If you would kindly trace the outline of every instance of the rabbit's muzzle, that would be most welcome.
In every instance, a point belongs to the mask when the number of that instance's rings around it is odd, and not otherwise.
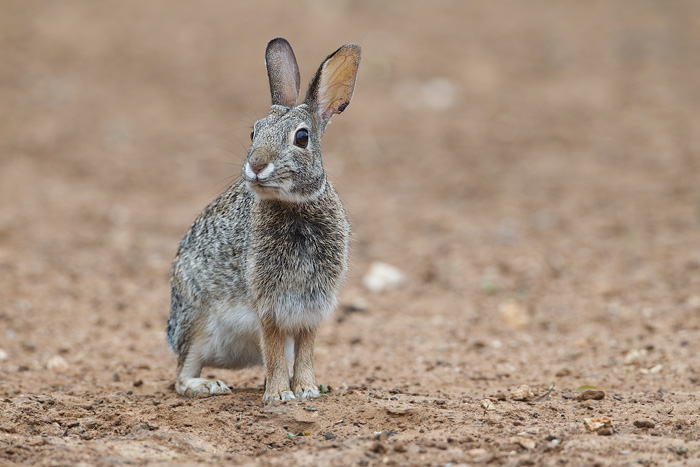
[[[255,184],[255,183],[262,184],[269,179],[274,173],[275,167],[273,162],[261,162],[255,161],[253,162],[247,161],[244,166],[243,171],[243,177],[247,182]]]

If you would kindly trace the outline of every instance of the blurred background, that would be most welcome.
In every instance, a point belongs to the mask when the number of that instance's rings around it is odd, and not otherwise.
[[[396,373],[381,376],[411,385],[437,358],[458,363],[483,348],[482,372],[504,357],[487,353],[504,343],[518,349],[511,368],[522,369],[547,346],[552,368],[595,340],[616,355],[633,346],[639,336],[698,331],[700,302],[700,141],[700,4],[691,1],[489,2],[464,1],[414,2],[368,1],[230,2],[210,1],[1,2],[0,27],[0,345],[5,353],[5,391],[28,388],[11,370],[20,367],[36,372],[34,384],[56,387],[51,375],[41,376],[49,358],[60,354],[76,377],[59,383],[70,386],[85,377],[111,385],[113,370],[144,374],[144,391],[170,384],[174,362],[164,345],[164,328],[169,308],[168,271],[179,241],[199,211],[239,175],[253,121],[266,115],[270,100],[263,56],[267,41],[281,35],[294,46],[305,86],[325,56],[348,41],[361,44],[363,53],[354,100],[345,113],[335,118],[324,139],[324,160],[330,177],[343,199],[354,228],[352,268],[338,314],[319,337],[319,364],[331,384],[376,371],[371,359],[396,360]],[[364,289],[361,279],[375,260],[390,264],[402,272],[403,285],[379,294]],[[464,383],[457,372],[441,379],[448,389]],[[678,347],[679,358],[698,348]]]

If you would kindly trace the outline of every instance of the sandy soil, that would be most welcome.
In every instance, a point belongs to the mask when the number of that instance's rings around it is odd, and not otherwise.
[[[295,7],[256,2],[29,2],[4,1],[0,18],[0,459],[1,465],[230,464],[291,465],[556,465],[698,465],[700,396],[700,4],[696,2],[437,2],[301,1]],[[331,390],[318,399],[262,406],[262,368],[240,371],[204,370],[232,386],[234,395],[194,400],[178,397],[173,390],[175,360],[164,343],[169,303],[168,270],[180,239],[198,212],[239,174],[252,122],[265,114],[269,101],[263,58],[265,43],[274,36],[286,36],[294,46],[305,83],[328,52],[351,40],[364,46],[355,100],[326,134],[324,160],[354,225],[352,268],[336,315],[321,328],[316,349],[317,379]],[[405,274],[403,286],[377,294],[364,289],[361,280],[374,260],[389,263]],[[604,417],[609,424],[590,432],[585,420]],[[601,387],[604,393],[576,391],[585,385]]]

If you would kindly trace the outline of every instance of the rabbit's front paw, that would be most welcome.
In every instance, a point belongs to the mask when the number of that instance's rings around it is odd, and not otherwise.
[[[297,398],[315,398],[320,395],[319,390],[315,385],[300,385],[294,387],[294,392]]]
[[[215,395],[228,394],[232,393],[231,389],[222,381],[218,380],[211,380],[203,378],[191,378],[182,382],[177,388],[179,393],[188,397],[207,397]]]
[[[289,390],[275,391],[271,389],[267,389],[263,397],[265,404],[269,404],[275,401],[287,401],[292,400],[296,398],[293,392]]]

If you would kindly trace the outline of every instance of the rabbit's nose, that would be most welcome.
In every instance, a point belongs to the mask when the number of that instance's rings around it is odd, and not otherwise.
[[[257,175],[268,165],[266,164],[251,164],[250,166],[255,175]]]

